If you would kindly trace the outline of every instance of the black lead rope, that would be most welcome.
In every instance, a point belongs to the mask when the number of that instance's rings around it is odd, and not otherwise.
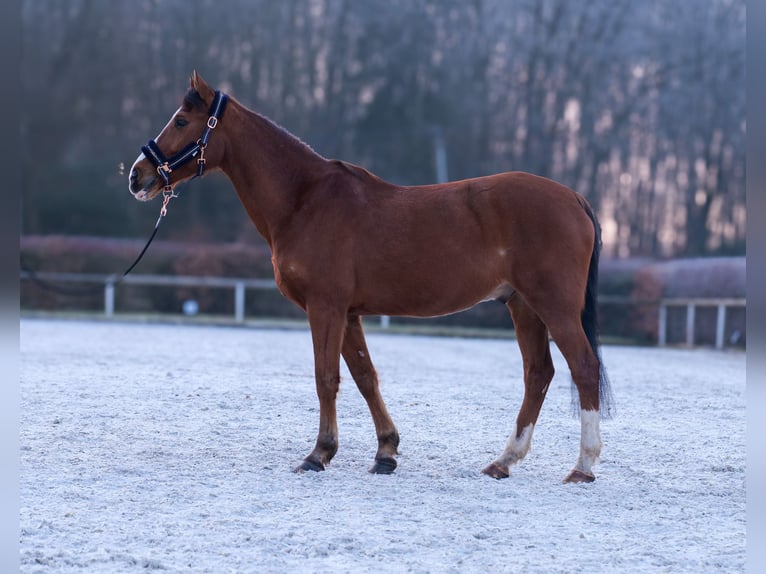
[[[66,296],[84,296],[91,295],[98,292],[103,292],[104,287],[100,285],[87,287],[68,287],[56,285],[39,277],[36,272],[31,269],[25,264],[22,255],[21,262],[21,269],[26,279],[30,280],[41,288],[51,292]]]
[[[21,263],[21,270],[26,274],[28,278],[40,287],[49,291],[68,296],[85,296],[103,291],[103,286],[99,285],[86,287],[66,287],[56,285],[39,277],[37,273],[26,265],[22,256]],[[115,275],[108,276],[104,283],[115,285],[123,281],[128,274],[132,271],[141,260],[157,234],[161,221],[167,213],[167,207],[170,200],[179,196],[172,188],[169,192],[163,191],[164,196],[160,214],[156,222],[153,230],[148,240],[139,254],[133,262],[122,274],[119,278],[113,279]]]
[[[166,187],[166,191],[163,191],[164,198],[159,217],[158,217],[153,230],[147,242],[133,263],[124,271],[122,275],[115,283],[121,282],[133,269],[140,261],[148,249],[156,235],[162,220],[167,213],[167,207],[170,200],[179,196],[172,188],[168,191]],[[195,175],[192,180],[199,176]]]
[[[216,91],[213,101],[209,109],[209,116],[204,130],[200,138],[195,142],[188,145],[170,158],[166,158],[154,139],[150,140],[141,149],[145,156],[155,167],[157,172],[162,178],[165,184],[163,190],[163,203],[154,228],[146,244],[135,260],[118,279],[113,280],[114,275],[108,277],[105,282],[114,285],[121,282],[130,273],[143,257],[156,235],[160,224],[167,212],[167,207],[171,199],[178,197],[170,182],[170,175],[173,171],[197,157],[197,171],[190,181],[202,176],[205,168],[205,152],[209,139],[222,117],[228,101],[228,97],[224,92]],[[33,271],[25,266],[22,258],[21,268],[28,278],[45,289],[67,295],[86,295],[94,293],[103,288],[99,286],[79,289],[58,287],[42,279]]]
[[[159,217],[157,221],[153,230],[147,242],[141,251],[136,259],[127,269],[122,275],[119,281],[122,281],[133,269],[140,261],[152,242],[155,237],[157,233],[162,216]]]

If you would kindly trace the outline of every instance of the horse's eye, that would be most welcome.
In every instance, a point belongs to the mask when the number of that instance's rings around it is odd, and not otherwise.
[[[176,128],[180,128],[185,127],[189,122],[184,118],[180,117],[176,118],[176,119],[174,124]]]

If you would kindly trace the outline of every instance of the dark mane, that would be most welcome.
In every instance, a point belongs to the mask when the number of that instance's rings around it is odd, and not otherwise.
[[[204,101],[196,90],[192,88],[190,88],[185,95],[183,99],[182,105],[184,109],[190,111],[194,109],[206,109],[206,105]]]

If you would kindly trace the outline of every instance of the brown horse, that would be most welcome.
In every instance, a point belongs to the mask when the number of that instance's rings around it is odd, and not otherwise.
[[[227,174],[252,221],[271,248],[274,273],[279,290],[307,313],[312,335],[320,413],[316,445],[295,471],[322,470],[338,450],[336,399],[340,384],[339,363],[341,354],[371,412],[379,443],[371,473],[393,473],[400,437],[381,396],[360,320],[368,314],[429,317],[458,312],[486,300],[499,299],[509,308],[523,359],[525,391],[515,428],[502,454],[482,471],[495,478],[509,477],[509,466],[521,460],[529,450],[533,429],[554,372],[549,346],[549,333],[567,361],[579,397],[581,426],[580,456],[564,482],[589,482],[595,479],[591,469],[602,451],[598,419],[610,409],[608,383],[600,359],[596,326],[596,284],[600,244],[598,223],[587,201],[575,192],[551,180],[518,171],[442,184],[411,187],[392,185],[356,165],[323,157],[273,122],[213,90],[195,71],[183,102],[159,136],[145,147],[130,171],[130,192],[145,202],[210,168]]]

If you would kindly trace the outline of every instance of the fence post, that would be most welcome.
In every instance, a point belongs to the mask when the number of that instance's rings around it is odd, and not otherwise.
[[[104,312],[107,317],[112,317],[114,314],[115,286],[114,282],[108,279],[105,284],[104,299]]]
[[[723,349],[724,343],[725,328],[726,318],[726,304],[719,304],[717,307],[716,337],[716,349]]]
[[[390,325],[390,316],[386,315],[382,315],[380,318],[381,326],[381,328],[386,329],[388,329]]]
[[[235,322],[244,322],[245,306],[245,283],[240,281],[235,284]]]
[[[667,306],[661,301],[659,305],[658,332],[658,345],[662,347],[666,346],[667,340]]]
[[[688,347],[693,347],[694,343],[695,311],[695,303],[687,303],[686,330],[686,343]]]

